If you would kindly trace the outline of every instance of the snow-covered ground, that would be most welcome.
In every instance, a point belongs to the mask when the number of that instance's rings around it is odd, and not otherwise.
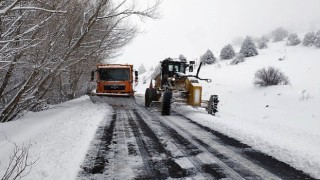
[[[245,62],[237,65],[229,65],[230,61],[219,61],[219,65],[210,65],[206,66],[201,70],[200,77],[212,78],[213,82],[210,84],[203,82],[203,98],[208,99],[211,93],[219,95],[219,112],[216,117],[212,117],[202,112],[197,111],[189,107],[182,107],[177,110],[188,117],[200,123],[241,141],[263,152],[289,164],[296,168],[311,174],[316,178],[320,178],[320,113],[319,109],[320,105],[320,50],[312,47],[304,47],[300,46],[292,47],[285,46],[283,41],[278,43],[270,43],[270,47],[264,50],[260,50],[258,56],[247,58]],[[254,74],[259,68],[272,66],[280,69],[289,78],[291,85],[284,86],[256,87],[253,84]],[[285,59],[279,62],[279,58]]]
[[[237,65],[229,65],[230,61],[219,61],[219,64],[204,66],[200,73],[200,77],[213,79],[212,83],[202,82],[203,88],[203,99],[208,99],[211,94],[219,94],[219,111],[216,117],[209,115],[202,109],[195,109],[191,107],[177,107],[176,111],[199,123],[237,139],[261,151],[310,174],[316,178],[320,178],[320,113],[318,109],[320,105],[320,50],[312,47],[304,47],[300,45],[293,47],[285,46],[285,42],[270,43],[268,49],[260,50],[258,56],[249,58],[244,62]],[[4,172],[12,153],[13,143],[20,145],[30,145],[31,162],[37,160],[30,173],[25,179],[74,179],[84,158],[90,143],[98,126],[111,110],[109,106],[101,104],[94,104],[85,96],[78,99],[52,107],[46,111],[35,113],[29,113],[20,119],[12,122],[0,124],[0,177]],[[254,74],[261,67],[273,66],[278,68],[289,78],[291,85],[261,88],[253,85]],[[143,94],[150,81],[151,71],[140,75],[139,84],[136,89],[138,94]],[[279,62],[279,58],[285,59]]]
[[[211,94],[217,94],[219,97],[219,113],[214,117],[208,114],[203,110],[196,109],[189,107],[180,107],[175,109],[180,113],[201,124],[223,133],[253,147],[254,148],[287,163],[296,168],[304,171],[319,179],[320,177],[320,113],[319,109],[320,105],[320,49],[312,47],[305,47],[301,45],[295,46],[286,46],[284,41],[276,43],[269,43],[269,48],[263,50],[259,50],[259,55],[254,57],[246,58],[246,61],[237,65],[230,65],[230,60],[218,60],[218,64],[203,66],[199,76],[203,78],[211,78],[213,83],[202,82],[203,90],[203,99],[208,100]],[[273,66],[281,70],[289,79],[291,85],[264,87],[256,87],[253,85],[254,75],[258,69],[269,66]],[[145,84],[140,84],[137,89],[139,93],[144,93],[144,91],[149,85],[150,80]],[[150,72],[140,75],[147,80]],[[215,54],[217,58],[219,54]]]
[[[28,162],[30,163],[36,161],[32,166],[30,173],[22,179],[39,180],[47,179],[54,180],[58,180],[75,179],[76,176],[84,159],[90,143],[93,138],[97,128],[100,123],[106,116],[111,111],[111,107],[105,104],[93,104],[87,95],[78,99],[65,103],[51,107],[50,110],[36,113],[29,113],[21,119],[11,122],[0,124],[0,177],[2,177],[12,155],[13,155],[14,143],[21,147],[29,147],[29,152],[30,156]]]

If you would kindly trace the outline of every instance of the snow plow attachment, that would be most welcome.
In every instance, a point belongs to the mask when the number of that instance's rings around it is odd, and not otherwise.
[[[97,103],[106,103],[112,106],[119,107],[133,108],[134,107],[136,103],[134,97],[126,96],[113,96],[89,95],[90,98],[92,102]]]

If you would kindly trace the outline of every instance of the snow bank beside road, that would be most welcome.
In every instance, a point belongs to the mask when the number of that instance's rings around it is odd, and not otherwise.
[[[299,127],[299,122],[291,122],[290,126],[290,119],[285,119],[259,118],[244,116],[240,116],[233,114],[229,114],[221,112],[221,117],[213,117],[207,114],[203,111],[196,110],[190,107],[181,107],[176,110],[185,116],[202,125],[222,133],[230,137],[232,137],[252,147],[292,166],[305,172],[310,174],[316,178],[320,178],[320,133],[313,131],[314,125],[320,123],[314,122],[317,120],[308,120],[303,127]]]
[[[220,65],[215,64],[213,65],[204,66],[200,73],[200,77],[212,78],[212,83],[201,82],[203,86],[203,99],[208,99],[211,94],[215,94],[219,95],[219,111],[217,117],[211,117],[200,112],[189,109],[180,109],[179,112],[196,121],[211,128],[236,139],[257,149],[315,177],[320,179],[320,114],[319,110],[320,104],[320,78],[319,74],[320,70],[320,53],[319,49],[300,45],[292,47],[285,46],[285,42],[271,43],[268,49],[260,50],[258,56],[247,58],[246,61],[237,65],[229,65],[230,61],[219,61]],[[284,86],[256,87],[253,84],[254,74],[259,68],[272,66],[280,69],[289,78],[291,85]],[[285,60],[279,61],[280,57]]]
[[[97,128],[100,123],[111,111],[111,107],[105,104],[95,104],[91,102],[88,96],[83,96],[81,98],[58,105],[49,110],[37,113],[29,113],[24,117],[16,121],[0,124],[0,176],[1,178],[9,161],[9,156],[12,156],[13,143],[20,145],[30,145],[30,153],[31,157],[30,161],[38,160],[32,167],[30,174],[23,179],[41,180],[43,179],[56,180],[75,179],[78,171]]]

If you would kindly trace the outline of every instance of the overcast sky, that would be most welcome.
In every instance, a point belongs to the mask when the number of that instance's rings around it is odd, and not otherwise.
[[[218,57],[218,53],[224,45],[231,43],[234,38],[238,36],[243,37],[247,35],[255,36],[259,36],[270,32],[277,27],[281,26],[287,29],[291,32],[303,33],[320,28],[320,0],[163,0],[159,10],[161,14],[161,19],[157,20],[148,20],[140,25],[140,30],[144,32],[140,34],[132,41],[132,43],[123,49],[122,55],[117,58],[115,62],[133,64],[138,68],[139,64],[144,64],[146,68],[157,65],[158,62],[168,57],[177,57],[181,54],[185,55],[189,61],[200,57],[207,49],[211,49]]]

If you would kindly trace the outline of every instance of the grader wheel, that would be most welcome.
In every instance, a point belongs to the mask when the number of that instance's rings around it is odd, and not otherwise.
[[[145,92],[145,105],[146,107],[150,107],[150,103],[153,101],[157,100],[157,94],[156,89],[152,88],[147,88]]]
[[[172,93],[171,91],[167,91],[165,92],[164,93],[163,98],[162,107],[161,111],[162,115],[170,115],[171,113],[171,105]]]
[[[215,115],[218,111],[217,107],[218,105],[219,100],[218,99],[218,95],[211,95],[210,99],[209,99],[207,108],[206,109],[208,113],[208,114]]]

